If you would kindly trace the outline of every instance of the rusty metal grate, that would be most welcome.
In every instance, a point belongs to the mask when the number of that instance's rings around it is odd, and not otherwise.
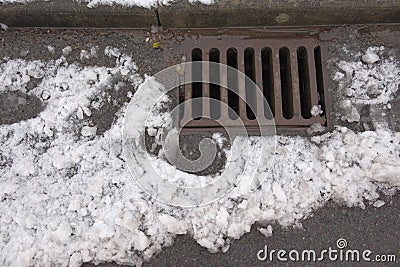
[[[203,102],[184,106],[177,125],[188,131],[219,129],[220,125],[211,119],[203,118],[203,114],[215,119],[220,118],[227,126],[238,126],[243,122],[250,134],[257,131],[258,127],[270,126],[273,117],[278,132],[302,132],[316,122],[329,127],[329,110],[324,67],[324,51],[318,40],[318,34],[301,36],[297,33],[285,33],[282,38],[276,37],[280,34],[272,34],[272,38],[261,36],[256,37],[242,36],[197,36],[187,39],[182,46],[187,61],[202,61],[203,66],[207,62],[215,62],[227,65],[242,72],[258,86],[261,92],[256,92],[257,87],[240,79],[234,80],[234,84],[228,84],[233,79],[226,79],[230,75],[229,70],[209,68],[209,73],[204,73],[205,68],[191,69],[192,78],[196,76],[208,76],[210,81],[214,80],[231,88],[233,92],[211,82],[207,83],[196,82],[187,84],[181,89],[178,95],[180,102],[201,97],[210,97],[226,104],[233,110],[215,107]],[[311,110],[314,105],[320,105],[323,111],[320,115],[312,116]],[[247,104],[251,102],[257,109],[251,110]],[[265,107],[267,102],[272,111]],[[265,100],[261,100],[260,93],[264,96]],[[242,95],[245,100],[241,99],[238,95]],[[189,123],[187,117],[191,117]],[[253,119],[257,116],[257,121]],[[185,126],[181,122],[185,121]]]

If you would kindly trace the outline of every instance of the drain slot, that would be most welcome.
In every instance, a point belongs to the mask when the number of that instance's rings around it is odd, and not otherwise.
[[[310,85],[309,74],[308,59],[307,52],[306,48],[302,46],[297,49],[298,72],[299,76],[300,100],[301,98],[301,113],[303,117],[303,118],[307,119],[311,117],[311,98]]]
[[[219,84],[220,80],[220,69],[216,66],[214,65],[210,65],[209,71],[210,83],[209,87],[210,91],[210,98],[220,101],[221,100],[220,96],[221,92]],[[221,115],[221,112],[220,105],[215,102],[210,100],[210,117],[213,119],[219,119]],[[219,63],[220,61],[220,52],[217,48],[212,48],[209,52],[209,61],[212,62]]]
[[[228,106],[230,107],[229,112],[229,118],[232,119],[237,119],[239,114],[239,107],[238,84],[238,76],[236,71],[231,69],[228,69],[227,74],[227,85],[230,90],[228,90]],[[232,68],[237,69],[238,67],[238,54],[237,49],[233,48],[229,48],[227,51],[227,65]]]
[[[193,99],[197,98],[202,97],[203,93],[203,86],[201,82],[195,82],[193,83],[192,84],[192,97]],[[198,101],[193,101],[193,108],[192,113],[193,119],[197,120],[201,119],[202,115],[202,106],[200,102]],[[202,78],[202,66],[201,62],[197,62],[197,63],[193,65],[192,72],[192,76],[194,80],[201,80]],[[202,61],[202,50],[197,48],[192,50],[192,61],[194,62],[198,61]]]
[[[256,82],[255,78],[255,53],[253,48],[249,47],[244,50],[244,58],[245,72],[246,76],[250,79],[246,79],[245,83],[246,105],[246,114],[248,119],[253,121],[256,117],[253,110],[249,107],[254,107],[255,109],[257,104],[256,101],[256,88],[254,84]]]
[[[284,48],[280,48],[279,53],[280,74],[281,84],[281,92],[282,106],[282,110],[284,118],[289,119],[293,118],[293,95],[292,86],[291,71],[290,52],[287,47],[282,47]]]
[[[274,108],[274,86],[273,73],[272,56],[272,52],[271,48],[266,47],[261,50],[262,72],[262,79],[263,95],[267,102],[265,103],[264,104],[264,115],[267,119],[271,119],[273,118],[275,113]],[[268,110],[267,105],[269,105],[270,109],[270,111]]]
[[[180,114],[180,119],[185,118],[186,125],[177,124],[187,130],[218,129],[222,127],[212,119],[220,119],[224,126],[240,127],[243,123],[250,133],[256,133],[259,127],[271,127],[273,119],[278,131],[302,131],[316,122],[328,127],[327,100],[325,92],[323,54],[318,38],[302,37],[297,34],[292,38],[267,38],[259,39],[232,37],[228,36],[224,38],[208,36],[198,36],[194,39],[188,38],[181,47],[194,63],[191,74],[194,79],[209,77],[209,83],[196,82],[184,87],[184,93],[180,92],[180,102],[184,94],[186,100],[201,97],[209,97],[220,102],[208,101],[194,101],[192,106],[179,110],[185,114]],[[311,116],[311,110],[314,105],[321,105],[324,113],[317,116]],[[206,61],[224,64],[219,66],[211,65],[209,69]],[[237,71],[244,72],[246,79],[239,75]],[[192,114],[192,119],[187,122],[187,114]],[[229,110],[223,104],[229,105]]]
[[[324,81],[323,72],[322,59],[321,48],[322,47],[318,46],[314,48],[315,67],[316,71],[317,91],[319,96],[318,99],[318,104],[322,106],[322,110],[326,111],[326,100],[324,92]]]

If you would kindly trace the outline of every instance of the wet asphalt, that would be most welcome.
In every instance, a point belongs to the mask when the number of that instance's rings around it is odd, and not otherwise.
[[[199,245],[189,236],[185,235],[177,237],[173,246],[165,248],[148,262],[143,263],[143,267],[169,266],[180,266],[184,267],[195,266],[238,266],[242,267],[249,266],[399,266],[400,258],[400,196],[386,197],[387,204],[377,209],[371,205],[365,209],[345,207],[331,203],[315,212],[313,216],[303,221],[301,227],[286,229],[279,226],[273,226],[273,233],[272,237],[266,237],[257,230],[258,226],[254,226],[250,233],[245,234],[238,240],[233,240],[230,249],[225,253],[211,253]],[[361,253],[366,250],[372,251],[370,262],[362,261],[358,262],[352,261],[329,260],[327,255],[323,261],[313,262],[308,261],[304,262],[289,261],[285,262],[278,261],[276,257],[272,260],[260,261],[256,255],[267,246],[269,251],[282,249],[287,251],[294,250],[300,251],[307,250],[314,250],[318,253],[325,249],[337,249],[337,243],[338,239],[344,239],[348,242],[344,250],[357,250]],[[371,262],[376,255],[395,255],[398,262]],[[121,266],[114,263],[99,264],[102,267],[114,267]],[[93,264],[86,264],[85,267],[93,267]]]
[[[230,249],[225,253],[210,253],[189,236],[178,236],[173,246],[164,249],[143,266],[290,266],[294,265],[303,266],[400,266],[400,195],[385,197],[386,204],[379,209],[368,205],[365,210],[345,207],[338,204],[330,203],[316,211],[313,216],[302,221],[302,227],[284,229],[277,225],[273,225],[274,235],[268,238],[259,233],[256,224],[250,233],[246,234],[239,240],[232,240]],[[61,57],[61,49],[69,44],[73,49],[68,61],[84,65],[98,65],[113,66],[114,60],[103,55],[80,62],[79,55],[82,49],[90,50],[92,46],[98,46],[100,52],[108,45],[120,48],[121,52],[131,54],[141,74],[153,74],[179,60],[179,55],[174,55],[165,43],[164,49],[152,49],[152,43],[177,38],[173,32],[163,32],[140,30],[131,31],[129,30],[111,31],[100,30],[10,29],[6,32],[0,32],[0,61],[5,57],[11,58],[38,59],[49,60]],[[374,254],[393,254],[397,256],[398,263],[363,263],[330,261],[293,263],[295,262],[259,261],[256,254],[267,245],[270,249],[301,250],[308,249],[321,250],[336,247],[336,241],[340,238],[347,239],[348,249],[371,250]],[[336,34],[342,37],[339,41],[332,37],[329,54],[333,55],[347,43],[350,49],[362,49],[372,45],[381,45],[381,41],[399,55],[399,27],[395,26],[394,30],[378,29],[363,29],[346,28]],[[27,95],[16,94],[0,95],[0,124],[12,123],[33,117],[39,113],[43,108],[39,100],[31,97]],[[98,111],[93,113],[93,120],[98,126],[98,134],[102,134],[111,126],[116,112],[127,100],[122,95],[115,95],[109,92],[112,97],[118,100],[111,103],[106,103]],[[399,131],[400,113],[398,108],[399,96],[392,102],[396,104],[388,116],[389,124],[392,130]],[[331,91],[334,110],[339,97],[335,91]],[[355,130],[363,130],[361,123],[360,124],[346,125]],[[117,267],[116,263],[106,263],[98,266]],[[362,114],[365,123],[370,121],[369,114]],[[48,44],[55,47],[54,54],[47,49]],[[337,118],[333,117],[333,123],[342,124]],[[330,81],[332,89],[334,84]],[[94,265],[84,264],[88,267]],[[222,165],[217,162],[216,166]]]
[[[387,204],[379,209],[369,205],[366,209],[344,207],[330,203],[316,212],[314,216],[303,221],[301,228],[283,229],[279,226],[273,226],[273,236],[267,238],[257,230],[257,226],[253,227],[250,233],[246,234],[239,240],[233,240],[230,249],[225,253],[218,253],[212,254],[198,244],[190,236],[178,236],[173,246],[166,248],[159,254],[143,265],[144,267],[167,266],[294,266],[399,266],[400,258],[400,196],[386,198]],[[276,258],[272,261],[260,261],[257,257],[257,253],[267,245],[270,251],[283,249],[287,251],[294,250],[302,251],[311,249],[318,252],[328,248],[337,249],[337,240],[343,238],[347,241],[347,249],[363,251],[372,250],[372,255],[393,254],[398,258],[397,263],[358,262],[334,261],[325,260],[321,262],[279,262]],[[109,267],[117,265],[109,264],[100,266]]]

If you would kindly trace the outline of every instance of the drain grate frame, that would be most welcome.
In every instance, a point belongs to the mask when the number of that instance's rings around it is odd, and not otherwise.
[[[240,29],[212,30],[214,29],[207,29],[192,31],[187,35],[180,45],[174,47],[178,53],[186,58],[186,62],[195,61],[210,61],[228,65],[244,73],[258,86],[271,108],[277,133],[282,134],[304,134],[310,126],[319,122],[327,131],[331,129],[330,117],[331,107],[325,65],[326,48],[319,38],[319,33],[314,29]],[[191,84],[189,83],[179,89],[177,96],[180,103],[200,96],[215,98],[225,103],[235,110],[248,131],[249,135],[259,135],[259,127],[271,127],[271,118],[259,108],[261,101],[257,99],[252,99],[257,102],[257,122],[245,102],[223,87],[216,86],[212,84],[200,83]],[[203,114],[193,114],[193,107],[184,106],[181,116],[176,119],[176,126],[182,129],[183,133],[215,132],[221,130],[221,126],[212,120],[203,118],[195,119]],[[241,127],[237,119],[227,114],[221,109],[219,115],[225,125],[232,127]],[[311,116],[311,108],[315,105],[320,105],[323,113],[316,116]],[[241,94],[245,99],[249,93],[248,86],[243,84]],[[180,122],[189,120],[181,118],[189,115],[193,119],[184,125]],[[210,107],[205,104],[201,108],[202,112]],[[200,73],[200,75],[212,75],[212,73]],[[236,60],[232,60],[232,53],[235,54]],[[220,69],[220,74],[224,73]],[[215,89],[219,87],[219,92]]]

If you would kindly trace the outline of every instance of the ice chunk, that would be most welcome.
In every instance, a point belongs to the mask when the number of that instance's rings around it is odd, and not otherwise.
[[[341,120],[351,122],[356,122],[360,121],[360,115],[358,111],[355,107],[354,107],[349,110],[346,111],[346,115],[342,116]]]
[[[342,100],[341,105],[340,103],[341,108],[346,110],[350,109],[352,104],[351,105],[351,100],[347,99],[346,100]]]
[[[139,231],[136,235],[136,236],[133,240],[134,249],[135,249],[139,251],[144,251],[149,245],[149,241],[146,235],[141,231]]]
[[[83,109],[80,107],[78,107],[77,112],[77,118],[82,120],[84,117]]]
[[[97,236],[101,239],[104,239],[112,237],[115,234],[114,227],[108,224],[107,224],[103,221],[97,221],[93,224],[92,229],[94,235]]]
[[[140,221],[136,218],[135,218],[131,212],[126,212],[120,220],[116,220],[117,225],[121,225],[127,229],[132,232],[137,232],[140,225]]]
[[[50,92],[47,90],[43,90],[41,94],[41,98],[44,100],[49,100],[49,99],[51,96]]]
[[[379,208],[385,205],[385,202],[381,200],[376,200],[378,201],[375,201],[373,205],[374,207]]]
[[[83,261],[82,256],[80,252],[77,252],[73,253],[70,257],[69,262],[69,266],[72,267],[80,267],[82,265]]]
[[[162,225],[166,228],[169,233],[180,234],[185,234],[187,230],[187,224],[183,221],[181,221],[169,215],[163,214],[161,215],[159,215],[159,219]]]
[[[382,92],[382,90],[380,90],[378,84],[376,82],[372,82],[374,83],[371,83],[367,85],[368,95],[371,97],[375,97],[381,94]]]
[[[341,80],[346,76],[344,74],[340,72],[336,72],[333,78],[333,80],[337,81]]]
[[[54,53],[55,51],[55,50],[54,46],[48,45],[47,47],[49,51],[49,52]]]
[[[27,249],[19,251],[19,252],[17,257],[15,266],[22,267],[28,267],[32,266],[32,260],[35,254],[35,250],[32,248],[28,249]]]
[[[223,207],[221,207],[216,217],[216,224],[219,226],[223,228],[226,228],[228,225],[228,220],[229,214],[225,208]]]
[[[310,134],[321,132],[323,132],[325,129],[326,128],[319,123],[315,123],[311,125],[309,129],[307,129],[307,133]]]
[[[81,201],[79,197],[75,197],[75,198],[71,200],[69,206],[68,205],[68,210],[73,211],[78,211],[80,209],[81,205]]]
[[[80,59],[81,61],[86,59],[90,59],[90,53],[86,50],[81,50],[80,57]]]
[[[0,23],[0,28],[6,31],[8,28],[8,26],[6,24]]]
[[[85,115],[89,117],[91,116],[91,111],[88,107],[84,106],[81,107]]]
[[[71,46],[67,46],[63,48],[62,51],[63,55],[65,56],[71,53],[72,51],[72,47]]]
[[[104,181],[99,179],[95,179],[97,180],[91,181],[91,183],[89,185],[90,192],[92,196],[101,196],[103,192]]]
[[[363,63],[364,62],[368,64],[372,64],[378,61],[379,60],[379,56],[375,53],[370,51],[366,51],[368,52],[366,53],[362,56]]]
[[[287,198],[284,191],[283,190],[281,186],[281,185],[276,182],[274,182],[273,185],[273,192],[276,197],[278,201],[283,202],[287,202]]]
[[[72,233],[72,230],[69,224],[65,221],[61,221],[58,228],[53,234],[54,237],[59,240],[65,242],[67,242]]]
[[[322,105],[314,105],[311,109],[311,115],[313,116],[317,116],[323,113],[321,106]]]
[[[267,228],[258,228],[258,231],[266,237],[271,237],[273,233],[273,229],[271,225],[268,225]]]
[[[82,136],[89,137],[91,136],[95,136],[97,131],[97,127],[96,126],[92,127],[88,126],[83,126],[81,132]]]
[[[112,46],[107,46],[105,49],[104,54],[110,57],[115,57],[117,58],[121,56],[121,51],[120,53],[119,49],[111,47]]]

